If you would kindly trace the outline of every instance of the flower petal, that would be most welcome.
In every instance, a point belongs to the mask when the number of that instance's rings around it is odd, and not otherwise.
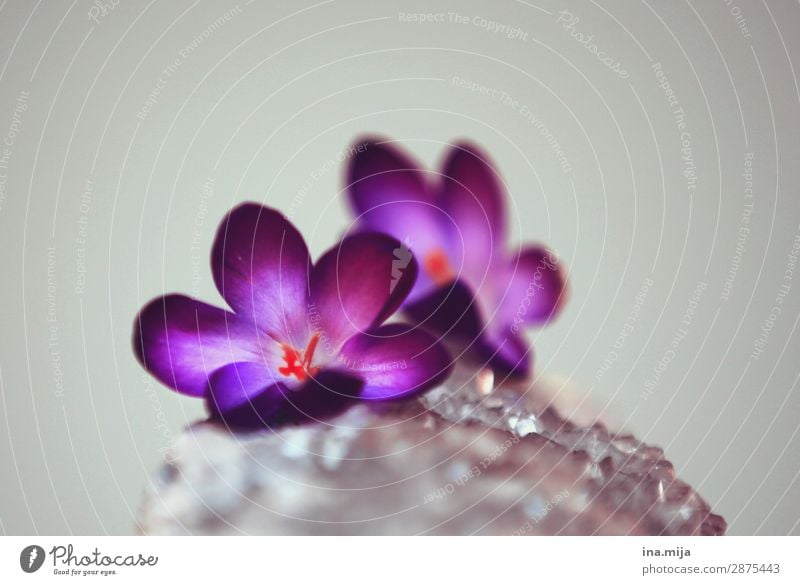
[[[203,303],[182,295],[170,295],[157,298],[144,307],[134,321],[133,345],[135,354],[142,365],[164,384],[182,393],[197,396],[202,396],[208,383],[208,378],[214,371],[228,363],[260,356],[258,333],[250,323],[225,310]]]
[[[423,298],[406,306],[404,310],[413,321],[441,335],[462,340],[468,345],[474,342],[482,333],[485,326],[484,321],[473,292],[467,284],[460,280],[455,280],[448,286],[441,287]]]
[[[510,328],[515,335],[524,324],[542,324],[557,314],[567,297],[567,285],[566,276],[554,253],[543,247],[532,246],[521,250],[518,255],[507,262],[504,274],[499,279],[506,283],[505,289],[496,288],[495,293],[499,298],[495,299],[499,305],[496,320],[501,326]]]
[[[462,357],[476,365],[491,367],[499,377],[527,377],[530,372],[531,351],[521,336],[514,334],[507,326],[496,332],[491,323],[486,323],[481,309],[470,287],[462,281],[456,281],[449,287],[443,287],[420,300],[405,307],[405,312],[412,320],[445,339],[452,350],[453,355],[458,359]]]
[[[259,421],[266,424],[281,407],[286,386],[283,382],[278,382],[272,372],[262,364],[254,362],[235,362],[222,367],[210,376],[206,398],[207,409],[212,417],[222,419],[232,426],[243,426]]]
[[[519,379],[528,377],[532,374],[533,349],[526,341],[522,335],[517,335],[506,332],[501,335],[486,332],[468,355],[477,363],[490,367],[494,372],[496,381],[501,383],[507,379]]]
[[[354,149],[358,151],[351,159],[347,174],[349,199],[356,215],[360,215],[382,204],[404,201],[431,203],[428,186],[424,175],[418,165],[397,148],[377,137],[364,138]]]
[[[322,371],[301,385],[290,387],[283,383],[276,383],[267,369],[258,363],[234,363],[212,374],[206,399],[207,408],[211,417],[235,428],[258,428],[323,419],[339,414],[355,403],[363,386],[363,380],[347,372],[331,369]]]
[[[251,319],[259,328],[277,335],[283,340],[292,343],[302,343],[307,337],[306,307],[310,261],[308,250],[300,233],[284,216],[272,209],[253,203],[245,203],[233,209],[220,224],[212,251],[212,268],[215,282],[221,294],[238,315]]]
[[[429,334],[404,324],[390,324],[356,335],[347,341],[343,347],[340,356],[345,365],[365,380],[365,385],[361,395],[361,399],[376,400],[400,398],[423,392],[443,382],[449,375],[452,369],[451,359],[446,349]]]
[[[313,329],[322,333],[318,349],[331,358],[337,355],[342,343],[353,335],[378,325],[395,312],[411,290],[417,275],[417,265],[413,255],[396,240],[384,234],[374,233],[360,233],[346,238],[322,256],[311,271],[311,303],[309,309],[309,320]]]
[[[415,162],[392,145],[374,138],[367,139],[359,145],[360,152],[353,157],[348,172],[348,196],[357,221],[366,230],[386,233],[403,242],[421,260],[433,254],[451,255],[450,244],[453,239],[449,234],[455,231],[455,225],[440,204],[437,191]],[[430,291],[435,285],[427,273],[422,272],[412,295],[417,297]]]
[[[495,257],[502,253],[506,230],[505,207],[505,191],[500,178],[487,155],[474,145],[460,143],[453,145],[443,165],[441,203],[443,209],[452,219],[457,229],[450,231],[451,243],[449,248],[453,251],[455,264],[462,266],[463,276],[476,288],[487,278]]]
[[[296,391],[284,393],[286,398],[280,410],[276,415],[276,419],[282,422],[301,422],[311,420],[321,420],[337,415],[356,403],[364,386],[363,380],[347,371],[336,369],[323,369]]]

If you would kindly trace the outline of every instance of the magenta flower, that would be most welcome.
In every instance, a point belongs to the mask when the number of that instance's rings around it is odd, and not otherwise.
[[[526,246],[511,252],[506,246],[506,216],[504,188],[488,157],[473,145],[453,144],[439,173],[424,173],[415,162],[386,141],[373,138],[362,142],[350,165],[347,178],[349,200],[362,230],[384,232],[404,242],[419,260],[422,269],[415,285],[405,302],[404,309],[410,317],[440,335],[445,335],[455,349],[479,363],[488,365],[500,376],[527,376],[531,371],[530,348],[521,335],[524,326],[544,324],[556,314],[566,297],[566,278],[553,253],[540,246]]]
[[[413,287],[418,269],[413,257],[399,270],[394,258],[401,244],[385,234],[359,234],[346,238],[312,265],[306,245],[297,229],[277,211],[250,202],[233,209],[219,226],[210,260],[216,285],[232,312],[176,293],[155,299],[141,310],[134,324],[134,350],[143,367],[163,383],[181,393],[205,398],[209,413],[231,425],[248,427],[320,418],[335,414],[358,400],[379,401],[408,397],[441,383],[451,371],[448,353],[430,334],[403,324],[382,325],[399,307]]]

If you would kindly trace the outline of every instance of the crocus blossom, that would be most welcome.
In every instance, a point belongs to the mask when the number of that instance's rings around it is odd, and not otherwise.
[[[531,351],[521,334],[527,325],[543,325],[557,313],[566,296],[566,279],[555,254],[541,246],[528,245],[512,251],[507,245],[507,212],[503,184],[486,154],[473,145],[462,143],[451,146],[439,173],[426,172],[402,151],[385,140],[370,138],[360,143],[350,163],[346,179],[348,198],[361,230],[384,232],[402,241],[414,253],[421,265],[420,276],[404,304],[405,312],[415,320],[448,339],[462,354],[490,367],[501,376],[525,376],[531,373]]]
[[[382,401],[412,396],[442,382],[450,372],[449,353],[429,333],[402,323],[382,324],[396,311],[414,285],[418,269],[415,259],[409,258],[400,271],[396,264],[396,252],[402,245],[387,234],[362,233],[345,238],[312,265],[306,243],[295,227],[278,211],[249,202],[232,210],[220,224],[210,258],[215,284],[231,310],[219,308],[177,293],[157,298],[144,307],[134,322],[134,350],[141,364],[162,383],[183,394],[205,398],[209,414],[234,426],[251,426],[317,419],[335,414],[357,401]]]

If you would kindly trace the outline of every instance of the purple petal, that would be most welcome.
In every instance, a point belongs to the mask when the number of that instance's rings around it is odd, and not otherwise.
[[[311,303],[309,307],[309,320],[313,329],[321,333],[319,349],[331,358],[337,354],[342,343],[355,334],[379,325],[389,316],[394,313],[407,296],[416,279],[417,265],[413,256],[396,240],[384,234],[372,233],[363,233],[345,238],[341,243],[324,254],[311,271]]]
[[[134,323],[133,345],[135,354],[144,367],[163,383],[182,393],[197,396],[204,394],[211,373],[230,362],[258,358],[260,352],[257,332],[250,323],[239,318],[234,314],[181,295],[169,295],[155,299],[142,309]]]
[[[263,424],[272,419],[284,400],[283,394],[286,390],[286,384],[277,381],[274,374],[261,363],[247,362],[235,362],[222,367],[210,376],[206,398],[207,409],[212,417],[221,419],[233,426],[247,426],[258,421]]]
[[[423,262],[432,254],[444,255],[451,258],[449,263],[453,265],[450,233],[457,231],[453,221],[441,207],[436,189],[415,163],[398,149],[377,139],[368,139],[359,146],[364,150],[353,157],[348,173],[348,194],[356,219],[365,230],[386,233],[403,242]],[[413,298],[428,293],[437,284],[423,271],[414,289]]]
[[[443,336],[458,339],[470,344],[480,337],[484,328],[484,321],[473,292],[467,284],[460,280],[456,280],[448,286],[441,287],[418,301],[407,305],[404,310],[415,322]]]
[[[239,363],[229,365],[215,373],[211,378],[206,402],[210,416],[230,426],[238,428],[259,428],[324,419],[341,413],[356,402],[363,386],[363,380],[348,373],[336,370],[324,370],[304,383],[291,388],[283,383],[275,383],[267,369],[257,363]]]
[[[452,366],[449,354],[435,338],[422,331],[403,324],[391,324],[356,335],[346,342],[342,349],[340,357],[346,366],[365,380],[365,386],[361,394],[361,399],[378,400],[400,398],[423,392],[441,383],[449,376]]]
[[[488,277],[487,273],[495,257],[501,254],[506,232],[505,217],[505,192],[500,178],[487,155],[473,145],[463,143],[453,145],[443,166],[441,206],[451,218],[457,229],[450,233],[454,264],[462,266],[463,276],[476,288]]]
[[[502,382],[508,379],[517,379],[529,377],[532,371],[533,349],[522,336],[505,332],[501,335],[485,332],[479,342],[475,344],[473,351],[469,352],[469,357],[478,364],[490,367],[494,371],[496,382]]]
[[[518,255],[507,262],[505,270],[498,275],[498,280],[506,283],[505,288],[497,287],[494,292],[500,305],[495,320],[502,326],[510,328],[512,334],[516,334],[526,324],[542,324],[556,314],[567,298],[566,276],[555,254],[543,247],[533,246],[521,250]]]
[[[366,212],[379,205],[401,201],[408,201],[424,203],[431,203],[427,182],[419,166],[397,148],[377,138],[366,138],[356,148],[359,152],[352,157],[347,173],[348,191],[350,202],[357,216]]]
[[[215,282],[221,294],[238,315],[252,320],[259,328],[275,335],[288,342],[297,342],[307,337],[307,321],[305,312],[310,264],[308,249],[300,233],[284,216],[272,209],[253,203],[245,203],[232,210],[220,224],[212,251],[212,268]]]
[[[492,325],[485,322],[482,310],[469,286],[461,281],[456,281],[449,287],[444,287],[416,302],[405,307],[405,311],[414,322],[420,324],[446,340],[456,358],[463,358],[479,366],[491,367],[499,377],[527,377],[530,372],[532,352],[522,338],[506,327],[495,333]]]
[[[283,422],[302,422],[312,420],[322,420],[338,414],[355,404],[358,400],[364,384],[363,380],[349,372],[335,369],[326,369],[319,372],[294,392],[285,392],[286,399],[277,415],[277,419]]]

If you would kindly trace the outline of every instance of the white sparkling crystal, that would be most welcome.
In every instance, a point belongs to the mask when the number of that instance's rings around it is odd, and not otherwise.
[[[158,472],[140,510],[139,530],[153,534],[722,534],[726,525],[691,488],[679,480],[660,449],[643,444],[629,435],[613,435],[602,424],[574,425],[541,401],[540,394],[527,388],[501,387],[487,393],[485,373],[474,377],[461,371],[447,384],[420,398],[377,411],[361,405],[326,423],[286,428],[273,432],[234,434],[217,425],[201,422],[186,430],[175,443],[176,458]]]

